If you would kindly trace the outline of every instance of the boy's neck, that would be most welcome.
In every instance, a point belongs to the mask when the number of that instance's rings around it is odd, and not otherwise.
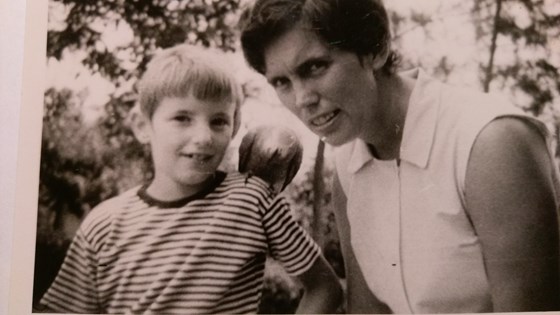
[[[156,177],[148,186],[146,189],[146,193],[152,198],[163,202],[167,202],[180,200],[194,196],[202,192],[213,189],[215,187],[215,183],[218,178],[217,172],[210,176],[202,183],[194,185],[186,185],[175,182],[171,182],[160,180]]]

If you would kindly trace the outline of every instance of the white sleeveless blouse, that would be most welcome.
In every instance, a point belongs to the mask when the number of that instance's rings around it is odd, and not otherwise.
[[[446,86],[430,78],[421,71],[415,71],[414,75],[417,79],[410,101],[402,140],[400,165],[394,160],[385,161],[374,159],[363,140],[356,140],[336,149],[336,167],[340,182],[347,197],[347,214],[350,226],[350,236],[352,248],[370,290],[396,313],[492,312],[491,299],[479,241],[464,209],[464,183],[468,158],[475,139],[484,126],[498,117],[516,115],[533,122],[546,134],[544,125],[503,101],[481,93],[475,93]]]

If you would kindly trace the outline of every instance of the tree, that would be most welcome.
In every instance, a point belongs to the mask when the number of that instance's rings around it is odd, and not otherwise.
[[[557,105],[560,94],[558,40],[560,33],[560,12],[553,1],[547,0],[475,0],[471,2],[459,1],[446,1],[434,2],[434,8],[426,15],[419,5],[412,8],[408,8],[409,12],[391,12],[392,31],[395,35],[394,45],[399,49],[403,48],[403,62],[406,67],[411,65],[420,66],[445,81],[451,76],[462,83],[473,84],[474,80],[461,80],[475,73],[483,91],[506,93],[515,104],[529,113],[544,120],[555,128],[556,135],[560,135],[558,111]],[[454,54],[458,52],[453,44],[438,41],[437,37],[450,34],[458,38],[452,40],[459,42],[462,47],[461,51],[475,47],[468,60],[454,58]],[[414,43],[411,48],[406,45],[410,42]],[[471,40],[471,29],[474,35]]]
[[[424,2],[413,5],[399,5],[399,2],[387,2],[389,16],[391,23],[391,31],[393,35],[392,45],[400,53],[402,69],[407,69],[415,67],[420,67],[438,79],[444,81],[453,81],[463,73],[468,72],[470,66],[468,61],[460,57],[466,49],[456,50],[456,42],[460,41],[462,45],[469,47],[468,36],[470,8],[468,2],[453,0],[433,1]]]
[[[559,96],[560,88],[558,69],[560,62],[557,57],[558,53],[551,44],[560,36],[560,12],[555,14],[549,13],[552,2],[543,0],[475,0],[474,13],[477,30],[478,40],[489,47],[488,62],[480,66],[485,70],[481,79],[485,92],[495,88],[508,88],[512,90],[513,95],[518,95],[518,105],[535,116],[541,116],[547,108],[552,106]],[[495,64],[495,59],[505,54],[512,54],[511,61]],[[488,36],[491,37],[488,45]]]
[[[323,230],[324,222],[324,211],[325,213],[324,204],[325,187],[324,174],[324,158],[325,144],[322,140],[318,140],[317,150],[313,172],[313,200],[312,204],[313,214],[313,218],[311,226],[311,230],[313,233],[313,238],[323,250],[325,243]]]

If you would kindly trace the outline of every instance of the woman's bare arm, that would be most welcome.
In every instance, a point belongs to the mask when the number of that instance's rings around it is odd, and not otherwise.
[[[552,176],[554,170],[547,152],[545,142],[534,126],[515,118],[501,118],[492,122],[482,130],[474,144],[468,164],[465,182],[465,191],[467,210],[481,243],[487,275],[490,283],[493,304],[495,312],[514,311],[543,311],[560,310],[560,261],[558,209],[555,198]]]

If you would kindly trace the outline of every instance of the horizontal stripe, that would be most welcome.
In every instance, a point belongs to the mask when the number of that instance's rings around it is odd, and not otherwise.
[[[237,173],[228,175],[214,191],[208,192],[202,199],[186,200],[186,204],[176,208],[164,207],[155,199],[137,195],[138,187],[102,203],[90,212],[82,224],[68,252],[68,256],[52,287],[48,291],[41,303],[60,312],[145,313],[149,314],[168,313],[256,313],[261,294],[266,256],[270,253],[285,266],[289,274],[300,274],[311,266],[319,252],[318,247],[292,217],[286,201],[281,197],[273,199],[267,184],[257,178],[249,178]]]

